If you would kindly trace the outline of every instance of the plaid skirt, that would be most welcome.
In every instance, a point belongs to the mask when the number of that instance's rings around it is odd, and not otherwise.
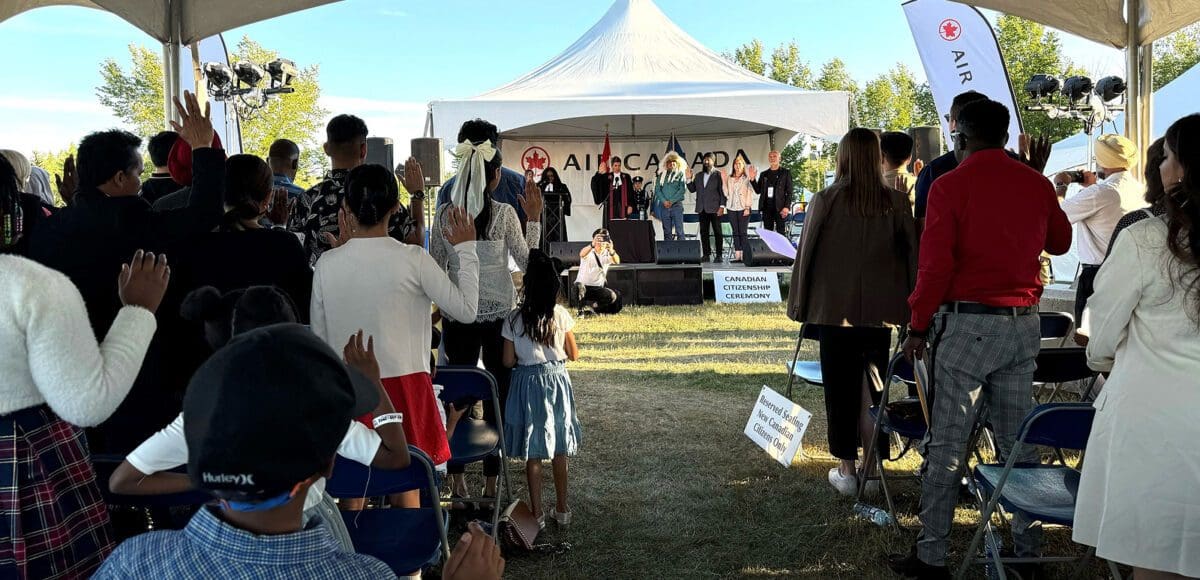
[[[44,404],[0,416],[0,578],[44,579],[89,577],[113,550],[107,508],[99,491],[82,430],[62,420]]]

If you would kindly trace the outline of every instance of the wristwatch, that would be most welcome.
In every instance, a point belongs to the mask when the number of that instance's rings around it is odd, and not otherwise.
[[[410,191],[410,200],[421,201],[425,200],[425,193],[423,189],[422,190]]]

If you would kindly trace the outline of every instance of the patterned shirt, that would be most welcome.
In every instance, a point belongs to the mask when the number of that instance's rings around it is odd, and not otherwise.
[[[315,517],[299,532],[277,535],[257,535],[233,526],[220,519],[209,506],[198,511],[183,530],[150,532],[127,540],[116,549],[93,578],[97,580],[156,578],[201,578],[219,580],[274,578],[327,578],[372,580],[397,577],[386,564],[370,556],[343,551],[321,518]]]
[[[320,255],[331,247],[323,238],[322,233],[338,234],[338,213],[342,206],[346,184],[350,170],[346,169],[335,169],[326,173],[323,181],[307,191],[299,198],[297,207],[289,229],[303,235],[305,249],[309,256],[311,263],[315,264]],[[390,224],[389,233],[395,239],[404,242],[416,227],[415,221],[405,206],[400,205]]]

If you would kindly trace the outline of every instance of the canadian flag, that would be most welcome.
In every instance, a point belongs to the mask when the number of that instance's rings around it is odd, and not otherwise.
[[[608,163],[612,156],[611,150],[611,146],[608,132],[606,131],[603,150],[601,156],[600,162],[606,164]]]

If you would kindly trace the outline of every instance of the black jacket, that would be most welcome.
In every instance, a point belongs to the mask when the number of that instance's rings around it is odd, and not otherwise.
[[[72,205],[44,221],[33,234],[30,245],[30,258],[65,274],[76,285],[84,299],[96,338],[103,340],[121,306],[118,294],[117,278],[122,265],[139,249],[158,253],[166,250],[172,243],[214,229],[219,223],[224,212],[222,194],[225,170],[224,151],[212,147],[193,150],[193,182],[188,207],[170,211],[155,211],[139,196],[111,198],[96,190],[80,190]],[[130,394],[103,427],[118,425],[123,434],[113,436],[109,451],[125,451],[165,425],[179,412],[182,391],[172,392],[176,386],[160,384],[158,378],[169,363],[163,354],[169,347],[156,338]],[[92,444],[95,451],[106,447],[102,440]]]
[[[756,184],[756,191],[759,195],[759,211],[771,210],[777,214],[784,209],[790,209],[792,201],[792,177],[789,169],[781,166],[778,171],[769,169],[760,172]],[[773,193],[774,197],[769,199],[767,193],[769,187],[774,188]]]
[[[716,214],[718,210],[727,204],[727,196],[723,189],[722,175],[715,170],[710,173],[707,187],[704,186],[703,173],[695,173],[692,180],[688,185],[689,191],[697,193],[696,202],[696,213],[705,213]]]
[[[140,195],[144,199],[149,203],[153,204],[158,200],[164,196],[179,190],[183,187],[177,183],[168,175],[155,173],[147,180],[142,183]]]
[[[613,191],[613,173],[596,173],[591,180],[591,187],[594,200],[597,205],[606,204],[604,213],[606,218],[625,219],[635,207],[635,203],[632,179],[629,173],[621,172],[622,189],[617,191]],[[624,202],[620,201],[622,190],[624,193]]]

